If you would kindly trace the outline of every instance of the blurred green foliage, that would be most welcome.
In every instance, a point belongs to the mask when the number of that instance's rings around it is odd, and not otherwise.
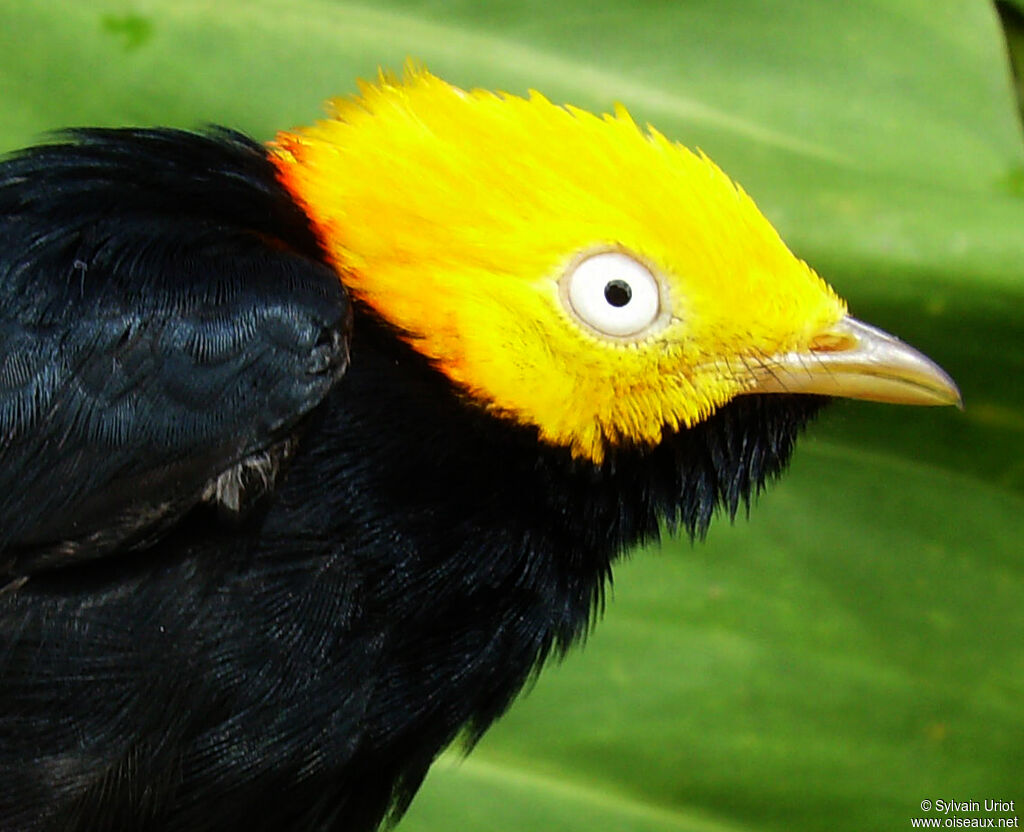
[[[1024,800],[1024,142],[1004,35],[995,8],[982,0],[869,0],[853,3],[748,0],[503,2],[404,0],[362,5],[334,0],[32,0],[0,0],[0,149],[13,149],[60,125],[225,123],[260,136],[319,117],[322,98],[353,92],[355,80],[414,56],[454,83],[523,92],[533,86],[556,100],[604,111],[618,101],[674,138],[701,147],[749,190],[792,246],[847,297],[855,314],[901,335],[942,363],[963,385],[966,412],[837,403],[805,440],[790,474],[755,506],[749,522],[719,523],[704,546],[670,540],[622,565],[608,613],[585,651],[552,668],[464,762],[454,751],[438,764],[402,830],[854,830],[907,828],[925,798]]]

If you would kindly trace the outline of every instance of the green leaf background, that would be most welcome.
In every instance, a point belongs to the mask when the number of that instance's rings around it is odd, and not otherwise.
[[[1021,5],[996,8],[982,0],[866,0],[859,2],[712,0],[450,2],[405,0],[363,5],[329,0],[81,0],[0,0],[0,151],[31,142],[55,127],[85,124],[227,124],[262,136],[319,117],[322,99],[353,92],[356,80],[415,56],[455,84],[543,92],[553,99],[605,111],[617,101],[674,138],[702,148],[752,193],[792,247],[834,284],[858,316],[901,335],[943,364],[962,383],[966,412],[838,402],[810,432],[788,476],[734,527],[722,520],[704,544],[668,540],[619,567],[610,608],[585,649],[552,668],[467,758],[450,751],[436,766],[401,830],[633,830],[637,832],[908,829],[923,799],[1024,800],[1024,142],[1009,52],[1024,57]]]

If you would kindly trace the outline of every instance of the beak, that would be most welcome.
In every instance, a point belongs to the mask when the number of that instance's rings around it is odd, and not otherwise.
[[[844,397],[902,404],[963,406],[960,390],[950,376],[926,356],[888,333],[847,316],[833,326],[813,338],[807,351],[794,352],[772,357],[759,367],[751,367],[754,383],[745,393],[802,393]]]

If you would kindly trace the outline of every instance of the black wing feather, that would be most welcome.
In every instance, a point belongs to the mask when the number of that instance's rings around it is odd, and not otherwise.
[[[262,146],[228,130],[202,135],[173,130],[77,130],[61,143],[29,149],[0,165],[0,574],[14,575],[147,542],[205,497],[223,496],[219,483],[245,476],[247,466],[265,479],[287,453],[299,420],[322,400],[347,367],[350,312],[343,286],[323,258],[306,218],[280,184]]]

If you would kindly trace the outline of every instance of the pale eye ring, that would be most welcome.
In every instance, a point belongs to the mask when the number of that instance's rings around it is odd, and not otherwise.
[[[584,324],[602,334],[618,337],[627,337],[641,334],[659,318],[661,304],[658,281],[648,268],[631,256],[621,251],[607,251],[594,254],[578,262],[563,278],[564,294],[572,311]]]

